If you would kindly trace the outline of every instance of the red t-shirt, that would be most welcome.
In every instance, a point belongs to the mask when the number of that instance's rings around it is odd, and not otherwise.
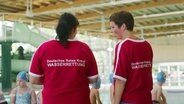
[[[134,104],[151,104],[151,92],[153,84],[152,79],[152,64],[153,54],[152,49],[150,45],[147,41],[143,40],[139,40],[125,39],[117,44],[116,47],[115,51],[114,70],[114,78],[122,80],[126,82],[124,91],[123,92],[121,99],[121,102],[124,102]]]
[[[32,60],[30,68],[30,75],[36,77],[42,77],[43,75],[44,81],[43,86],[44,84],[42,95],[43,93],[43,104],[90,104],[89,95],[90,90],[89,89],[89,79],[92,79],[98,77],[98,73],[96,61],[93,54],[91,50],[86,44],[79,41],[69,41],[68,46],[68,48],[64,48],[57,40],[51,40],[49,41],[44,43],[38,48],[33,57]]]

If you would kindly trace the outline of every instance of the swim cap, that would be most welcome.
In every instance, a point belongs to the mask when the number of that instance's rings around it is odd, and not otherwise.
[[[26,71],[22,71],[18,73],[17,78],[25,81],[28,81],[28,77]]]
[[[92,88],[99,89],[101,85],[101,80],[99,76],[96,82],[92,84]]]
[[[166,76],[164,72],[162,71],[158,73],[157,76],[157,81],[163,83],[166,81]]]
[[[113,79],[114,81],[113,77],[113,73],[110,73],[109,78],[110,83],[113,83]]]

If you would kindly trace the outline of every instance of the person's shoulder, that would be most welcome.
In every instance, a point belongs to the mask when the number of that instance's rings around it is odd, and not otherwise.
[[[17,91],[17,87],[16,87],[11,90],[12,91]]]
[[[10,93],[10,96],[14,96],[15,95],[17,91],[17,87],[16,87],[12,89]]]
[[[89,48],[88,44],[84,42],[78,40],[74,41],[81,46],[87,48]]]
[[[35,89],[34,89],[30,87],[28,87],[28,90],[31,92],[35,92]]]
[[[145,40],[145,44],[149,45],[150,47],[151,45],[151,43],[147,40]]]
[[[127,38],[122,41],[125,43],[130,43],[128,42],[135,43],[142,43],[146,42],[146,40],[139,38]]]
[[[79,40],[75,40],[76,43],[77,41],[77,43],[82,45],[86,45],[88,44],[84,42]]]
[[[45,45],[57,43],[57,40],[56,40],[52,39],[54,40],[49,40],[42,43],[41,45]]]
[[[56,45],[58,41],[56,40],[49,40],[47,41],[46,41],[42,43],[38,46],[38,49],[44,49],[54,45],[55,43]]]
[[[145,40],[139,39],[126,38],[124,39],[119,41],[117,44],[118,48],[120,45],[121,47],[124,46],[131,46],[128,44],[135,44],[145,42]]]

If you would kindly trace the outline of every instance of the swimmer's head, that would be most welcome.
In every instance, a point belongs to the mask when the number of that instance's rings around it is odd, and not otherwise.
[[[28,81],[28,73],[27,75],[26,71],[22,71],[17,74],[17,79],[25,81]]]
[[[92,84],[92,88],[99,89],[101,85],[101,80],[99,76],[96,82]]]
[[[158,73],[157,74],[157,81],[163,83],[166,81],[166,74],[162,71]]]
[[[113,73],[114,72],[110,73],[109,78],[110,83],[113,83],[113,79],[114,81],[113,77]]]

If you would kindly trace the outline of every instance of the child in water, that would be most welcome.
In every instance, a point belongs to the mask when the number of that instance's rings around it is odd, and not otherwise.
[[[155,83],[151,92],[152,94],[152,98],[153,104],[168,104],[166,102],[166,98],[163,93],[162,89],[162,85],[165,83],[166,79],[166,74],[162,71],[158,73],[157,76],[157,83]]]
[[[28,87],[26,82],[28,81],[28,77],[26,72],[24,71],[22,71],[18,73],[17,78],[17,87],[13,89],[12,90],[10,94],[10,104],[36,104],[36,94],[34,90]]]
[[[98,76],[97,82],[92,84],[92,87],[90,91],[90,100],[91,104],[102,104],[101,100],[100,99],[99,89],[101,84],[101,80]]]

